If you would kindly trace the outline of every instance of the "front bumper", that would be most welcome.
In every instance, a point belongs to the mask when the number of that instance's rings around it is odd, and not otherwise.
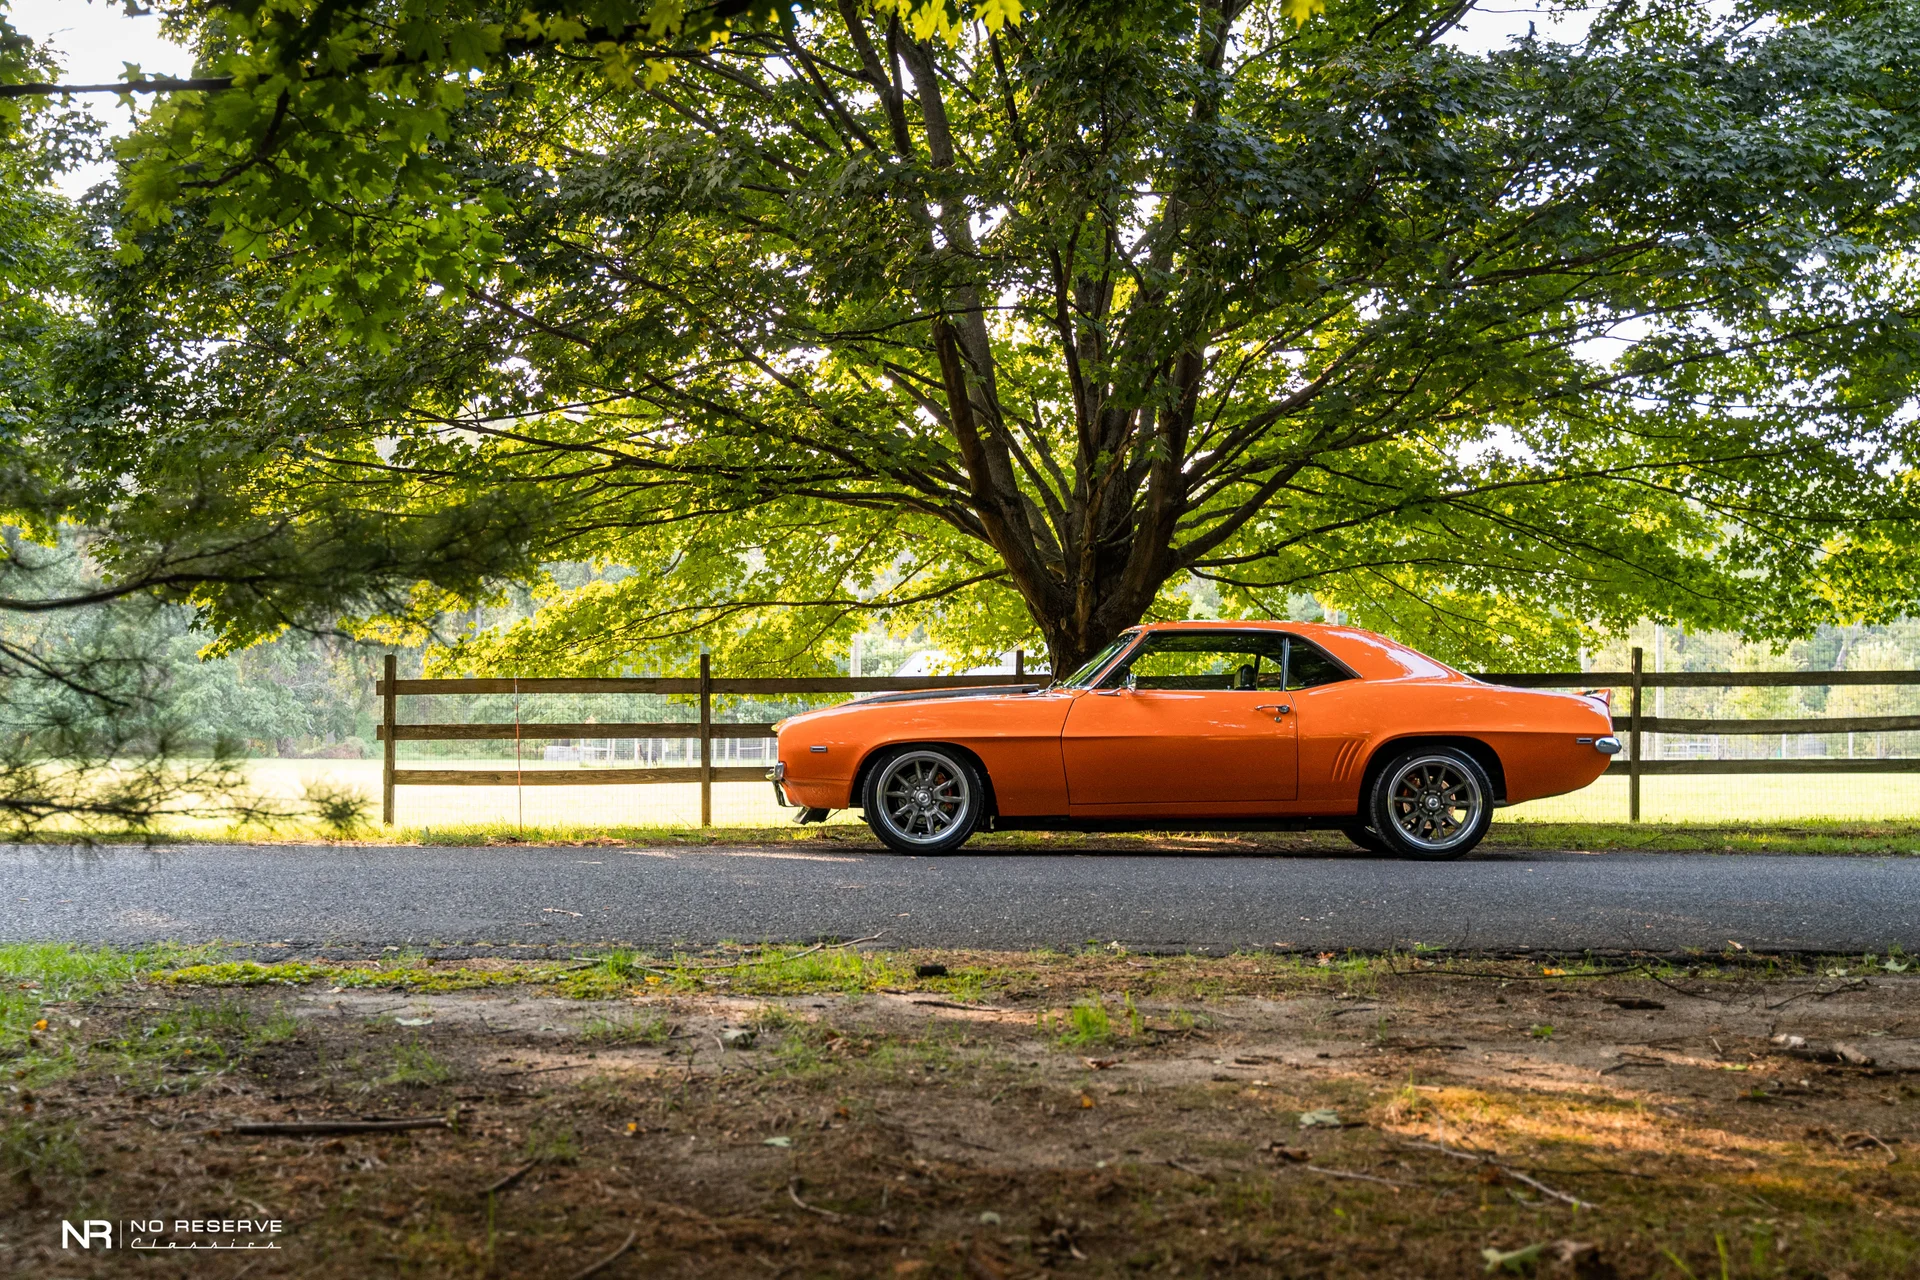
[[[785,766],[784,762],[776,762],[772,769],[768,772],[767,777],[772,786],[777,804],[784,808],[793,808],[797,807],[786,795],[784,790]]]

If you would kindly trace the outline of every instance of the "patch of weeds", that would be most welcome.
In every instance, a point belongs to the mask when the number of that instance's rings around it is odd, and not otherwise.
[[[222,1036],[244,1039],[252,1032],[253,1017],[249,1010],[234,1000],[220,1000],[208,1005],[191,1005],[186,1008],[182,1022],[183,1033],[194,1037],[209,1038]]]
[[[1553,1039],[1556,1029],[1550,1024],[1534,1024],[1528,1028],[1528,1035],[1533,1038],[1544,1041]]]
[[[1055,1043],[1061,1048],[1082,1048],[1110,1044],[1116,1036],[1112,1020],[1103,1000],[1097,997],[1077,1002],[1064,1013],[1049,1020],[1048,1025],[1054,1032]]]
[[[0,1125],[0,1180],[22,1186],[29,1204],[36,1202],[47,1184],[76,1182],[83,1177],[87,1166],[86,1156],[76,1137],[75,1122],[47,1123],[27,1119]]]
[[[523,1149],[523,1156],[527,1161],[544,1164],[573,1165],[581,1158],[581,1146],[577,1132],[569,1126],[536,1123],[530,1130]]]
[[[586,1042],[619,1045],[667,1043],[675,1027],[664,1016],[656,1015],[595,1016],[587,1021],[579,1037]]]
[[[1214,1025],[1213,1019],[1206,1014],[1177,1008],[1167,1012],[1167,1022],[1168,1028],[1177,1033],[1188,1033],[1209,1028]]]
[[[1437,1114],[1437,1108],[1430,1099],[1420,1093],[1411,1078],[1407,1085],[1389,1101],[1385,1109],[1386,1120],[1395,1123],[1409,1123],[1427,1120]]]
[[[182,1005],[115,1043],[129,1071],[149,1089],[159,1092],[175,1092],[196,1087],[204,1073],[227,1066],[233,1051],[251,1048],[260,1032],[248,1010],[231,1000],[207,1005]]]
[[[453,1076],[452,1070],[419,1041],[410,1041],[396,1047],[392,1070],[380,1083],[390,1085],[417,1087],[444,1083]]]
[[[637,953],[627,949],[616,949],[601,960],[600,965],[611,977],[630,982],[642,979],[646,968],[641,962]]]
[[[42,1006],[48,1003],[83,1001],[109,993],[157,968],[200,954],[199,949],[165,946],[128,950],[106,947],[81,947],[64,944],[29,943],[0,945],[0,1051],[33,1050],[34,1024],[43,1019]]]
[[[432,968],[423,953],[413,952],[386,959],[375,965],[324,965],[293,961],[262,964],[254,961],[211,962],[169,968],[153,974],[154,979],[175,985],[226,987],[247,987],[269,985],[303,986],[319,981],[344,988],[393,988],[418,992],[447,992],[499,986],[512,986],[551,981],[558,975],[554,966],[518,966],[501,969],[483,969],[460,966]]]
[[[255,1027],[248,1038],[249,1048],[282,1043],[294,1038],[299,1032],[299,1021],[276,1006],[275,1011]]]
[[[248,987],[266,985],[302,986],[331,976],[326,969],[300,962],[287,962],[263,964],[251,961],[238,961],[190,965],[171,969],[156,975],[157,980],[176,985],[193,985],[227,987]]]

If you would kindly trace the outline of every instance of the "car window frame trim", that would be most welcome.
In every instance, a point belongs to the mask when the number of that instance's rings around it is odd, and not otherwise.
[[[1345,673],[1348,679],[1365,680],[1347,664],[1324,647],[1288,629],[1280,628],[1271,629],[1229,625],[1216,627],[1169,629],[1166,633],[1140,629],[1131,644],[1119,651],[1083,688],[1087,693],[1102,689],[1107,676],[1118,666],[1122,664],[1150,637],[1157,634],[1178,634],[1262,636],[1280,635],[1286,648],[1283,657],[1283,687],[1279,692],[1297,692],[1285,685],[1291,674],[1291,646],[1297,640],[1316,651]],[[1189,693],[1235,693],[1258,692],[1246,690],[1203,690],[1180,690]],[[1325,686],[1312,684],[1297,691],[1304,691]],[[1325,682],[1332,685],[1341,681]]]

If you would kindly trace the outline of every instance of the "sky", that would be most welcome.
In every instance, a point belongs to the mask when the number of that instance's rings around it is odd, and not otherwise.
[[[23,34],[54,45],[64,69],[62,80],[69,83],[104,83],[124,78],[124,63],[136,63],[148,74],[183,75],[191,68],[191,52],[161,37],[157,16],[128,17],[118,0],[1,0],[14,27]],[[132,116],[112,94],[86,95],[80,100],[118,136],[131,129]],[[65,173],[55,185],[66,194],[78,195],[109,175],[110,166],[104,163]]]

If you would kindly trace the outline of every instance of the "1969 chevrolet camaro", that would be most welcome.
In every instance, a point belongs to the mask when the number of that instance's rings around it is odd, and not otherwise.
[[[1620,746],[1601,696],[1508,688],[1482,683],[1385,637],[1352,627],[1266,622],[1182,622],[1130,629],[1078,671],[1051,683],[880,694],[790,718],[778,727],[777,795],[809,820],[857,807],[883,842],[901,853],[948,853],[981,828],[1154,829],[1338,828],[1364,849],[1418,859],[1458,858],[1484,838],[1494,807],[1575,790],[1596,780]]]

